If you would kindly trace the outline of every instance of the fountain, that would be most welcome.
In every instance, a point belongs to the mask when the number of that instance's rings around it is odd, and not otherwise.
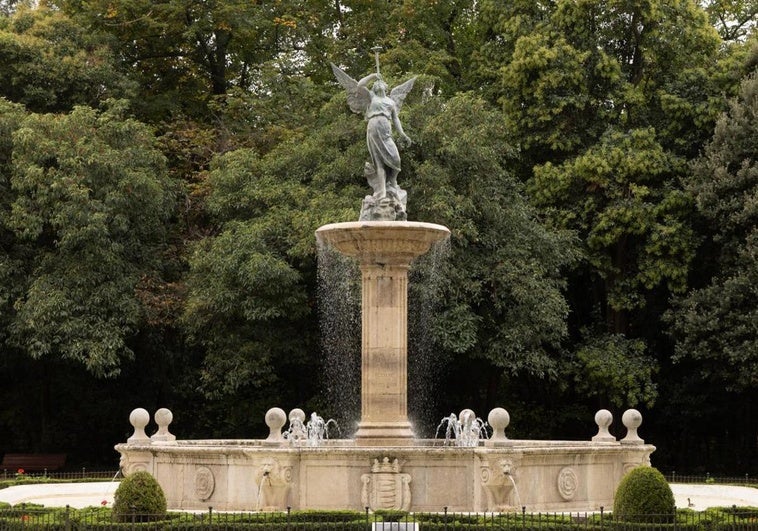
[[[654,447],[644,443],[636,431],[643,419],[637,410],[628,410],[621,418],[629,433],[619,441],[609,431],[613,415],[603,409],[594,416],[599,432],[589,441],[510,440],[505,433],[511,417],[503,407],[491,410],[486,424],[469,409],[446,418],[447,441],[417,439],[407,414],[407,275],[413,261],[450,234],[442,225],[406,221],[405,202],[407,195],[397,184],[399,159],[394,141],[376,132],[392,122],[406,140],[396,114],[413,82],[409,81],[387,93],[378,71],[356,82],[333,64],[335,74],[348,91],[351,108],[367,114],[370,162],[364,171],[374,193],[364,199],[359,221],[325,225],[316,231],[316,240],[358,260],[362,277],[361,415],[354,439],[333,439],[326,436],[328,422],[314,413],[306,424],[304,411],[295,408],[289,415],[274,406],[264,417],[270,433],[265,440],[179,440],[167,429],[173,417],[167,409],[158,410],[154,418],[159,430],[150,438],[144,430],[151,418],[145,409],[135,409],[129,417],[135,433],[116,448],[124,476],[143,469],[154,475],[164,490],[170,509],[245,511],[299,509],[396,509],[418,511],[497,511],[520,510],[522,504],[530,511],[586,511],[612,506],[615,488],[628,469],[647,464]],[[482,437],[487,425],[493,432],[488,439]],[[365,85],[375,79],[371,92]]]
[[[457,417],[453,412],[447,417],[443,418],[436,430],[435,439],[438,435],[444,424],[446,428],[445,433],[445,446],[453,445],[461,447],[475,447],[479,445],[480,440],[487,440],[487,423],[475,416],[474,412],[469,409],[464,409]]]

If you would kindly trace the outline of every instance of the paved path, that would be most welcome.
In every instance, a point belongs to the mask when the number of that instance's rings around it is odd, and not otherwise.
[[[49,507],[69,505],[74,508],[101,505],[104,500],[112,507],[114,493],[117,486],[117,482],[95,482],[91,483],[72,483],[24,485],[0,489],[0,502],[6,502],[11,504],[30,503],[42,504]],[[684,508],[689,506],[698,511],[711,507],[736,505],[758,507],[758,488],[712,485],[690,484],[671,484],[677,507]]]
[[[50,507],[64,507],[68,505],[74,508],[81,508],[91,506],[100,506],[104,500],[111,507],[113,503],[113,495],[118,485],[116,482],[91,482],[89,483],[54,483],[23,485],[0,489],[0,502],[6,502],[14,505],[22,503],[33,503],[40,504]]]
[[[700,511],[712,507],[733,506],[731,505],[758,507],[758,488],[732,486],[695,484],[670,484],[675,497],[676,506],[680,508],[690,507],[695,510]]]

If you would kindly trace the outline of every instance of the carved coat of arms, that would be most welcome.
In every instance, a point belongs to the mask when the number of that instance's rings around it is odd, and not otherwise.
[[[382,509],[409,510],[411,502],[410,484],[411,480],[410,474],[400,472],[401,466],[397,459],[391,460],[387,456],[380,461],[376,458],[371,468],[371,474],[362,474],[362,503],[373,510]]]

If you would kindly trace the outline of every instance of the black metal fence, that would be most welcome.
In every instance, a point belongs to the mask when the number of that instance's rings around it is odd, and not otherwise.
[[[741,485],[751,485],[758,484],[758,476],[751,476],[747,473],[742,476],[713,476],[707,472],[705,475],[691,475],[681,474],[673,471],[664,475],[670,483],[707,484],[718,484]]]
[[[83,466],[82,468],[77,470],[57,471],[49,471],[45,470],[39,471],[24,471],[5,469],[0,470],[0,479],[4,480],[45,479],[75,480],[92,479],[112,479],[118,474],[118,470],[90,470]]]
[[[400,511],[303,511],[235,513],[215,512],[211,509],[201,513],[173,512],[161,517],[133,514],[117,518],[109,508],[72,509],[68,508],[50,509],[21,506],[0,510],[0,531],[132,530],[159,531],[205,530],[211,531],[230,530],[312,531],[317,530],[406,531],[508,530],[519,531],[758,531],[758,508],[724,508],[702,512],[680,510],[675,514],[638,517],[628,517],[621,522],[605,511],[593,513],[529,513],[525,511],[496,513],[457,513],[444,510],[434,513],[407,513]]]

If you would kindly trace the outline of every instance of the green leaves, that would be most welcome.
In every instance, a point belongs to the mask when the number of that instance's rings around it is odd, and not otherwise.
[[[747,38],[751,32],[755,32],[756,16],[758,13],[758,6],[754,0],[714,0],[705,3],[705,8],[710,18],[711,22],[718,30],[722,38],[726,41],[741,41]]]
[[[758,210],[758,79],[755,74],[744,80],[739,98],[731,103],[730,110],[719,119],[713,138],[703,155],[693,163],[694,176],[688,183],[700,212],[708,222],[712,243],[703,247],[705,270],[713,275],[707,284],[677,299],[675,307],[668,317],[677,338],[675,360],[693,359],[701,361],[704,374],[723,380],[729,389],[750,389],[758,386],[758,331],[755,326],[758,319],[758,232],[756,225]]]
[[[559,271],[574,257],[573,243],[565,233],[554,231],[545,226],[526,202],[520,185],[508,171],[516,154],[497,110],[471,93],[458,95],[445,102],[431,101],[414,109],[411,121],[418,129],[420,148],[407,164],[414,208],[420,218],[445,224],[452,230],[452,255],[445,288],[446,305],[437,328],[440,341],[451,351],[486,360],[493,365],[510,373],[544,375],[555,370],[551,352],[565,335],[566,304],[561,291],[563,286]]]
[[[654,378],[657,372],[656,363],[645,353],[646,347],[644,342],[638,339],[631,339],[619,334],[593,334],[585,332],[586,340],[577,347],[573,370],[576,389],[583,395],[600,397],[604,403],[609,403],[618,408],[633,407],[643,404],[650,407],[657,397],[658,393]]]
[[[314,230],[322,224],[356,219],[364,195],[365,123],[349,111],[326,62],[335,60],[356,76],[375,70],[370,46],[381,44],[381,72],[391,84],[419,75],[401,118],[415,144],[402,151],[401,185],[408,190],[410,219],[443,223],[452,229],[452,254],[441,281],[444,300],[425,324],[435,332],[435,355],[459,364],[487,389],[460,390],[493,400],[502,377],[527,406],[561,400],[581,411],[591,400],[615,405],[652,404],[673,349],[663,335],[673,328],[689,382],[698,370],[741,390],[755,385],[755,313],[755,88],[748,82],[740,99],[718,123],[712,144],[703,148],[738,79],[755,66],[748,35],[751,2],[709,2],[704,11],[693,1],[494,0],[298,1],[60,0],[55,6],[20,7],[0,20],[0,68],[5,74],[0,103],[0,342],[15,354],[72,360],[98,375],[114,375],[134,350],[162,367],[176,363],[187,396],[195,392],[199,377],[206,397],[231,396],[219,409],[241,399],[265,412],[269,396],[315,396],[319,341]],[[124,102],[106,102],[113,96],[132,97],[129,105],[153,130],[130,118]],[[550,400],[534,391],[533,383],[551,377]],[[674,293],[677,301],[669,322],[660,321]],[[252,427],[246,412],[233,422]],[[724,46],[711,24],[716,24],[729,45]]]
[[[13,101],[22,103],[30,110],[38,112],[55,112],[66,111],[78,104],[96,105],[107,97],[124,97],[130,94],[132,88],[118,71],[114,56],[103,41],[59,11],[42,6],[35,8],[22,8],[9,18],[0,19],[0,68],[4,73],[4,82],[0,90],[0,94]]]
[[[592,114],[590,96],[585,89],[585,65],[590,53],[578,50],[562,39],[537,33],[518,39],[511,61],[502,70],[504,95],[502,99],[506,116],[514,120],[514,128],[521,133],[525,148],[545,146],[554,151],[568,151],[581,145],[584,141],[576,122],[583,121],[587,115]]]
[[[107,110],[100,112],[84,107],[75,108],[70,115],[28,115],[13,135],[13,174],[11,181],[12,198],[6,224],[11,232],[10,253],[17,261],[16,280],[24,287],[15,294],[13,305],[14,313],[9,325],[12,343],[34,357],[59,356],[82,363],[91,372],[100,376],[111,376],[119,373],[120,359],[132,355],[126,340],[136,331],[142,311],[134,291],[140,278],[156,263],[152,251],[163,236],[163,227],[172,207],[172,195],[163,157],[155,148],[151,132],[142,124],[126,117],[124,103],[112,102]]]
[[[304,295],[299,289],[301,275],[281,257],[270,252],[266,245],[267,236],[262,225],[251,222],[230,222],[219,236],[203,243],[195,250],[193,262],[193,277],[190,282],[194,289],[186,309],[188,322],[194,327],[210,319],[214,320],[224,315],[250,321],[262,321],[277,318],[296,318],[306,312]]]
[[[586,245],[587,258],[609,284],[609,304],[616,309],[633,309],[644,302],[642,293],[665,282],[673,292],[685,289],[689,264],[694,255],[695,241],[693,231],[684,220],[690,204],[681,192],[676,189],[676,180],[683,169],[682,162],[659,146],[654,130],[646,129],[623,133],[610,131],[598,144],[581,155],[559,166],[548,164],[536,167],[530,187],[539,204],[554,206],[553,214],[557,222],[578,231]]]

